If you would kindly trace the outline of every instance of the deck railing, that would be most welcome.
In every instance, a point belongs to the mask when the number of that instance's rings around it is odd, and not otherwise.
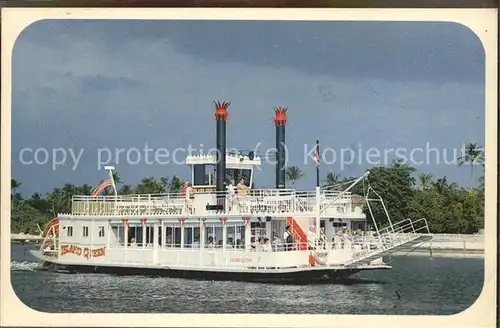
[[[189,199],[185,199],[184,195],[180,193],[133,195],[103,196],[72,196],[72,214],[77,215],[138,215],[197,216],[195,203],[201,207],[201,203],[195,201],[200,197],[207,199],[223,199],[225,204],[224,211],[210,212],[215,215],[228,214],[242,215],[278,213],[284,214],[301,213],[313,215],[316,211],[316,193],[309,191],[297,191],[293,189],[253,189],[244,194],[230,194],[226,192],[212,192],[196,193]],[[342,211],[345,211],[345,206],[351,199],[351,193],[345,193],[332,205],[331,200],[338,196],[340,192],[330,191],[321,191],[320,207],[331,206],[342,207]]]

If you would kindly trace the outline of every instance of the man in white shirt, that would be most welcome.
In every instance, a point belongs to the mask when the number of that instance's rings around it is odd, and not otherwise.
[[[313,227],[311,227],[308,232],[307,235],[308,248],[311,249],[312,249],[315,247],[316,239],[316,235],[314,231],[316,229]]]

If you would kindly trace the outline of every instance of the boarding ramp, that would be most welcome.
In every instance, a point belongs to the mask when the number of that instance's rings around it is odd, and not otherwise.
[[[432,238],[426,218],[415,220],[406,219],[378,231],[372,237],[372,242],[375,249],[370,248],[357,252],[350,261],[346,263],[345,267],[354,267],[367,265],[373,260],[390,255],[396,252],[406,251],[410,252],[420,245],[431,240]]]

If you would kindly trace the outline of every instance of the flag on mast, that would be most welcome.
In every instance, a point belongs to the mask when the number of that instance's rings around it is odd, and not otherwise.
[[[319,152],[318,147],[319,149],[319,143],[317,143],[315,149],[314,154],[314,158],[316,165],[317,168],[321,167],[320,166],[320,161]]]
[[[114,186],[112,179],[108,179],[100,182],[100,184],[91,192],[91,196],[95,197],[96,196],[97,196],[103,191],[107,188],[110,187]]]
[[[319,145],[319,140],[317,140],[316,143],[316,145],[314,153],[314,159],[316,163],[316,186],[319,187],[320,185],[319,173],[320,163]]]

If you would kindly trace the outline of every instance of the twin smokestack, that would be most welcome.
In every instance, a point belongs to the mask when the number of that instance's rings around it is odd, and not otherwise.
[[[228,115],[227,110],[231,103],[228,102],[214,101],[215,110],[216,130],[217,165],[216,166],[216,191],[221,192],[221,193],[226,191],[225,183],[226,159],[226,127]],[[276,168],[276,189],[285,189],[285,161],[286,157],[285,134],[285,129],[287,121],[286,115],[287,111],[287,107],[275,107],[275,118],[274,122],[276,129],[276,147],[277,151],[276,155],[277,159]]]

